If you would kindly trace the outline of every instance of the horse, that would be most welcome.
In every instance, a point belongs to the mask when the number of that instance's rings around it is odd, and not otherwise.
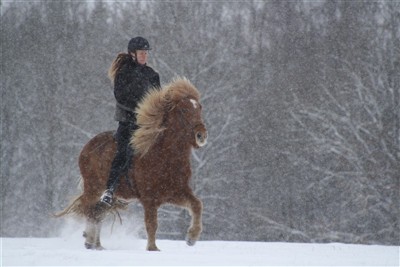
[[[202,214],[203,206],[201,200],[195,196],[189,185],[191,175],[191,151],[204,146],[207,141],[207,130],[202,118],[202,106],[199,101],[201,96],[195,86],[187,78],[175,78],[172,82],[158,89],[151,89],[138,106],[136,110],[138,128],[131,137],[130,143],[135,152],[132,157],[134,167],[129,169],[126,176],[120,176],[120,183],[114,194],[114,198],[111,207],[99,201],[101,195],[105,189],[112,161],[116,152],[116,142],[113,131],[102,132],[91,139],[83,148],[79,156],[79,167],[83,184],[83,191],[62,211],[55,216],[59,217],[69,214],[74,214],[86,219],[86,227],[83,234],[85,241],[84,245],[88,249],[102,250],[100,235],[103,220],[110,214],[125,208],[130,200],[138,200],[144,208],[144,220],[147,233],[147,251],[159,251],[156,245],[157,217],[157,211],[160,206],[167,203],[187,209],[191,216],[191,223],[187,231],[186,242],[189,246],[193,246],[199,238],[202,231]]]

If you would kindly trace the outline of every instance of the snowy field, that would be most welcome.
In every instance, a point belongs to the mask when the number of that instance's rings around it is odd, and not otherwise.
[[[139,266],[155,266],[159,265],[176,266],[218,266],[222,265],[229,266],[302,266],[399,266],[399,247],[394,246],[352,245],[334,243],[330,244],[267,243],[252,242],[199,241],[194,247],[188,247],[184,241],[178,241],[158,240],[157,244],[162,252],[145,252],[145,240],[118,236],[105,237],[102,243],[108,250],[98,251],[86,250],[83,245],[83,239],[76,236],[57,238],[1,238],[1,266]]]

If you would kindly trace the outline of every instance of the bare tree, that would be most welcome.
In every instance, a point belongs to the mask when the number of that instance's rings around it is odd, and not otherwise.
[[[394,64],[387,65],[392,59],[385,58],[386,51],[394,52],[395,47],[391,41],[396,39],[395,35],[391,37],[388,45],[384,51],[377,46],[382,35],[377,34],[375,39],[371,40],[366,49],[372,50],[372,54],[367,54],[362,58],[349,57],[340,52],[343,48],[326,56],[326,61],[319,84],[320,90],[314,103],[304,102],[297,94],[293,92],[293,105],[290,111],[293,122],[291,131],[302,138],[301,142],[306,144],[301,150],[289,152],[292,162],[297,166],[311,168],[314,175],[303,193],[308,204],[308,210],[315,210],[309,217],[319,221],[321,227],[326,229],[324,234],[318,234],[321,240],[338,237],[363,242],[383,236],[394,243],[399,234],[390,237],[390,233],[398,232],[397,218],[399,214],[398,201],[400,149],[399,144],[399,88],[393,85]],[[346,238],[343,232],[353,228],[354,233]],[[327,188],[332,188],[332,194],[322,194]]]

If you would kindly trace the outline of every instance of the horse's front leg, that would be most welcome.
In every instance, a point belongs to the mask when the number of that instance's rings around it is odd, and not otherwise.
[[[199,238],[202,231],[202,214],[203,206],[201,201],[193,194],[191,190],[189,190],[180,196],[182,197],[178,199],[174,204],[176,204],[185,208],[188,210],[191,216],[191,224],[187,232],[186,241],[188,246],[193,246]]]
[[[147,234],[147,250],[150,251],[159,251],[159,250],[156,245],[156,233],[158,226],[157,215],[157,211],[158,207],[156,205],[152,204],[144,204],[144,211],[145,223]]]

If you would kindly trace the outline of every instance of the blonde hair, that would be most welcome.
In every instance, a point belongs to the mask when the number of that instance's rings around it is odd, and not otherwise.
[[[122,53],[119,53],[112,63],[108,71],[108,76],[112,83],[114,83],[115,77],[117,72],[131,57],[131,55],[130,54],[121,52]]]

